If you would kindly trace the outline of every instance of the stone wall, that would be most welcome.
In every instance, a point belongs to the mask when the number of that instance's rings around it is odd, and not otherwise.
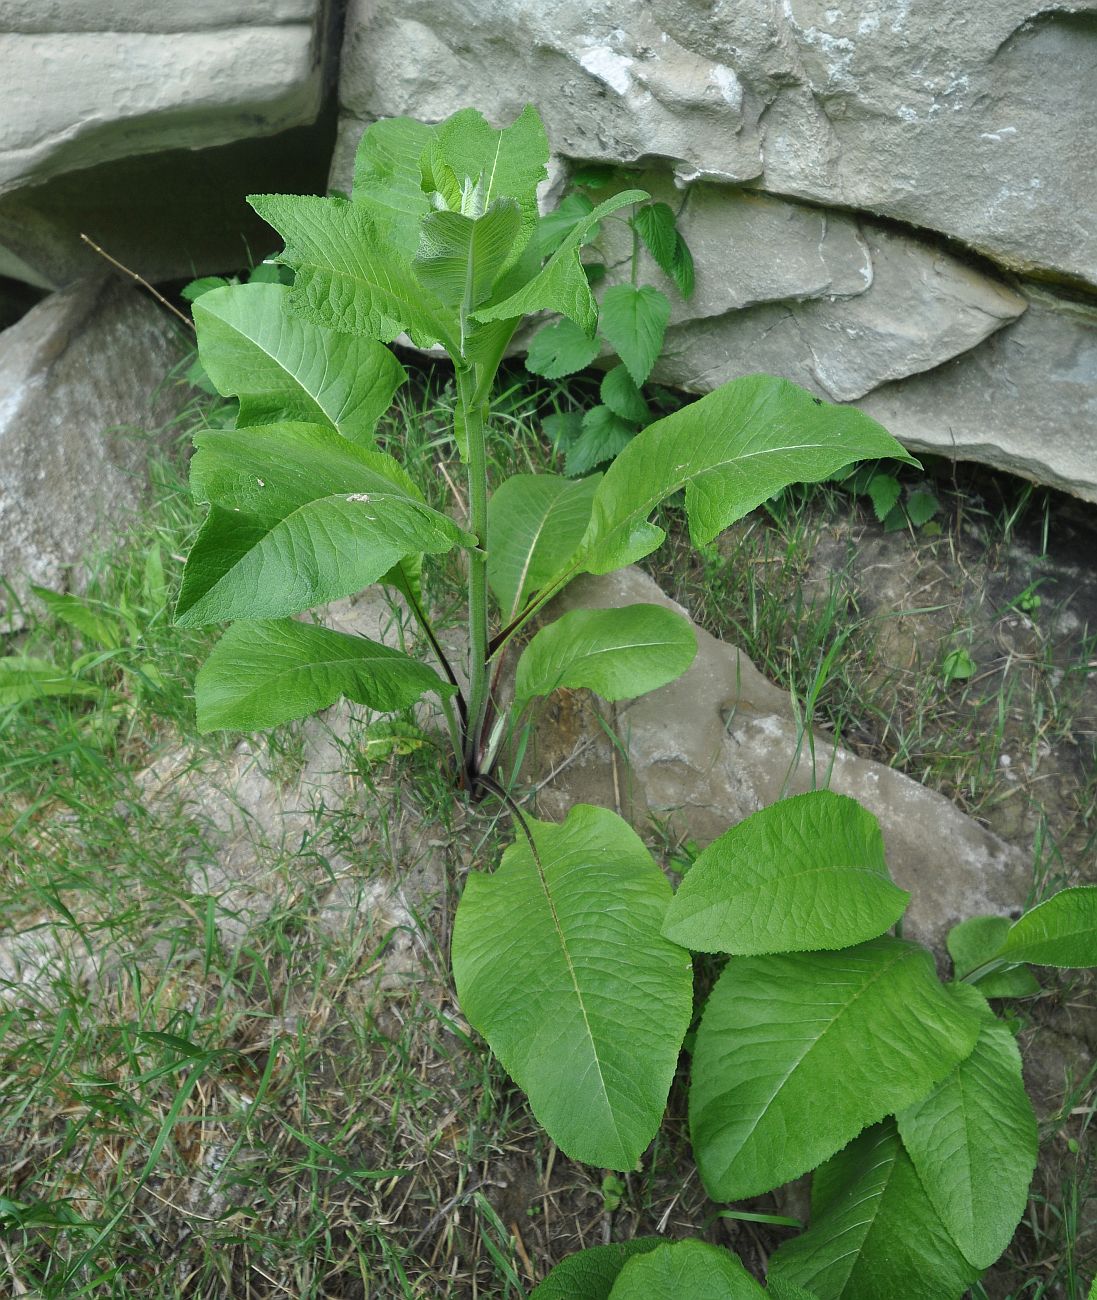
[[[911,448],[982,460],[1097,501],[1097,152],[1097,0],[970,0],[962,5],[894,0],[670,0],[351,0],[342,54],[340,128],[332,177],[345,185],[355,143],[369,120],[399,113],[434,120],[472,103],[501,125],[532,100],[546,119],[559,191],[574,163],[598,159],[640,170],[636,181],[674,204],[698,264],[698,292],[688,304],[678,298],[658,379],[701,393],[736,375],[761,370],[784,374],[832,400],[855,401],[886,422]]]
[[[308,0],[195,0],[183,9],[168,0],[8,0],[0,9],[0,274],[46,290],[69,284],[98,264],[78,238],[84,231],[151,281],[234,269],[269,252],[277,240],[244,206],[245,193],[347,187],[355,144],[370,120],[399,113],[434,121],[471,104],[502,125],[531,100],[542,111],[555,152],[548,198],[561,192],[577,162],[619,163],[635,181],[675,206],[697,262],[697,294],[687,303],[677,296],[658,379],[697,392],[758,369],[784,374],[830,400],[854,401],[885,422],[912,448],[984,461],[1097,501],[1097,83],[1097,0],[622,0],[347,0]]]

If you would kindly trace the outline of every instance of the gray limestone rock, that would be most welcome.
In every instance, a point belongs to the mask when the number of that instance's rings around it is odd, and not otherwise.
[[[1030,290],[1032,300],[1023,317],[975,350],[948,362],[932,372],[882,387],[858,403],[912,449],[986,463],[1097,502],[1097,309]]]
[[[691,837],[703,846],[737,822],[784,796],[823,786],[861,800],[881,822],[892,876],[913,896],[904,920],[906,933],[941,950],[949,926],[982,912],[1005,914],[1024,903],[1030,874],[1021,854],[959,811],[951,802],[891,768],[854,756],[818,731],[812,736],[799,731],[788,696],[766,680],[737,648],[697,629],[698,655],[690,670],[675,682],[636,700],[611,707],[577,691],[550,698],[526,776],[545,783],[537,799],[543,814],[557,820],[577,801],[616,808],[644,832],[655,817],[673,834]],[[629,569],[601,578],[585,577],[573,583],[551,608],[550,615],[577,607],[609,608],[647,601],[683,612],[641,570]],[[604,723],[617,735],[618,747],[609,743]]]
[[[67,571],[108,535],[119,537],[140,503],[146,484],[144,468],[158,429],[177,411],[179,402],[156,390],[182,355],[178,331],[165,311],[135,289],[116,281],[98,279],[46,297],[0,336],[0,575],[21,596],[30,582],[57,588],[65,584]]]

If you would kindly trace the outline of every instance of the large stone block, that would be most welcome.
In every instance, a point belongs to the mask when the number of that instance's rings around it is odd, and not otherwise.
[[[178,395],[162,384],[183,352],[178,331],[165,311],[137,290],[116,281],[86,281],[44,299],[0,337],[0,578],[22,599],[32,583],[58,588],[66,584],[69,568],[85,558],[99,541],[121,536],[138,507],[147,484],[145,469],[152,441],[181,404]],[[0,621],[9,626],[18,621],[3,615],[3,598],[0,594]]]
[[[332,7],[328,0],[203,0],[184,8],[159,0],[137,6],[116,0],[15,1],[0,8],[0,82],[4,87],[4,111],[0,118],[0,274],[52,289],[87,274],[89,263],[77,236],[84,230],[122,259],[137,253],[136,268],[150,280],[237,268],[249,260],[245,240],[257,228],[242,210],[247,188],[303,188],[296,133],[315,129],[309,150],[308,180],[321,187],[331,131],[317,125],[331,66]],[[286,171],[280,184],[272,166],[268,141],[278,137]],[[226,221],[233,200],[240,213]]]

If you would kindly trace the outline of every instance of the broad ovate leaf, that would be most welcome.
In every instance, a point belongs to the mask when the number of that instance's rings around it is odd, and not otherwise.
[[[533,373],[549,379],[561,378],[588,367],[598,354],[600,346],[597,339],[589,337],[585,331],[571,320],[564,318],[541,329],[530,342],[525,365]]]
[[[669,205],[663,202],[657,202],[639,207],[632,218],[632,225],[640,236],[656,264],[669,277],[673,277],[675,253],[678,238],[675,215]]]
[[[669,300],[659,290],[647,285],[637,287],[629,284],[620,284],[607,289],[602,301],[599,319],[600,332],[612,345],[638,387],[647,380],[662,349],[670,308]]]
[[[629,190],[608,199],[578,220],[542,269],[525,285],[501,301],[479,309],[473,317],[480,322],[513,319],[544,310],[566,316],[592,337],[598,322],[598,310],[580,260],[580,249],[586,232],[614,210],[648,197],[643,191]]]
[[[515,199],[499,198],[479,218],[452,211],[433,211],[422,220],[421,241],[413,263],[419,278],[447,307],[467,312],[487,299],[513,250],[520,226],[521,212]]]
[[[329,425],[348,439],[369,446],[376,423],[391,404],[396,389],[406,380],[406,372],[386,346],[374,339],[335,332],[288,311],[289,288],[279,284],[257,283],[216,289],[202,296],[193,309],[201,361],[210,379],[221,395],[238,397],[240,406],[237,422],[240,427],[287,421],[305,421]]]
[[[975,1268],[987,1268],[1006,1250],[1025,1208],[1037,1157],[1037,1121],[1023,1084],[1019,1049],[1009,1029],[992,1015],[980,993],[966,985],[953,985],[949,991],[974,1014],[981,1016],[979,1037],[972,1052],[927,1097],[897,1115],[899,1132],[926,1194],[964,1256]]]
[[[587,570],[605,574],[645,556],[659,546],[665,533],[647,521],[657,504],[683,488],[691,538],[696,546],[707,543],[742,516],[792,482],[818,482],[858,459],[888,457],[911,461],[902,448],[880,425],[853,407],[828,405],[786,380],[758,374],[733,381],[696,402],[648,426],[620,454],[604,478],[596,497],[585,545]]]
[[[1097,967],[1097,886],[1080,886],[1065,889],[1047,899],[1025,914],[1012,925],[1005,939],[1000,955],[1009,961],[1068,968]]]
[[[379,220],[386,224],[390,237],[405,261],[410,261],[418,248],[420,221],[430,210],[430,203],[422,187],[420,160],[434,135],[434,127],[407,117],[394,117],[379,120],[368,127],[361,138],[356,154],[352,192],[353,201],[370,206]]]
[[[746,1271],[737,1257],[725,1250],[696,1239],[664,1244],[632,1259],[626,1263],[610,1293],[610,1300],[701,1300],[764,1300],[766,1292]]]
[[[811,1224],[807,1232],[782,1244],[770,1259],[769,1277],[805,1287],[820,1300],[958,1300],[980,1273],[966,1261],[928,1199],[891,1119],[867,1131],[814,1175]]]
[[[447,696],[455,691],[428,666],[399,651],[357,636],[348,635],[317,625],[286,619],[236,623],[221,637],[197,675],[195,691],[198,728],[203,732],[221,728],[246,730],[270,728],[290,720],[305,717],[344,697],[383,713],[408,707],[430,689]]]
[[[504,481],[490,498],[488,509],[488,581],[507,623],[516,616],[529,597],[562,572],[579,545],[586,528],[599,475],[576,481],[550,474],[515,475]]]
[[[530,1300],[607,1300],[615,1282],[625,1264],[634,1256],[648,1252],[663,1244],[663,1239],[656,1237],[643,1237],[601,1246],[592,1247],[575,1253],[556,1265],[540,1285],[531,1293]]]
[[[453,966],[459,1001],[470,1024],[482,1033],[505,1068],[528,1095],[534,1114],[553,1140],[572,1159],[621,1172],[632,1169],[658,1129],[691,1010],[692,972],[688,953],[661,937],[660,931],[671,888],[637,835],[622,819],[604,809],[577,804],[562,825],[527,820],[533,847],[523,838],[509,848],[495,874],[470,873],[455,918],[452,943]]]
[[[296,276],[288,299],[292,311],[327,328],[390,342],[405,331],[420,348],[439,343],[453,356],[459,356],[460,328],[455,313],[419,281],[391,235],[389,227],[369,204],[313,196],[267,195],[249,197],[249,203],[285,240],[285,249],[278,259],[293,268]]]
[[[891,882],[885,862],[883,838],[875,817],[855,800],[829,791],[815,791],[780,801],[736,825],[703,850],[680,885],[664,926],[665,936],[695,951],[724,952],[743,956],[849,947],[879,936],[894,925],[904,911],[910,896]]]
[[[179,622],[194,624],[241,619],[278,618],[353,593],[386,575],[400,559],[421,552],[438,553],[473,541],[451,519],[425,505],[408,477],[392,457],[356,446],[326,427],[296,424],[203,433],[197,439],[191,474],[195,494],[212,506],[187,561],[177,611]]]
[[[959,1004],[938,982],[931,955],[919,946],[892,938],[882,938],[842,951],[731,958],[712,990],[697,1033],[689,1105],[692,1143],[703,1182],[714,1200],[729,1201],[761,1194],[817,1166],[872,1123],[921,1099],[974,1048],[981,1019]]]
[[[638,604],[620,608],[570,611],[541,629],[524,649],[517,666],[515,685],[516,707],[520,709],[533,697],[547,695],[560,687],[587,688],[609,701],[638,697],[674,680],[686,671],[696,655],[696,634],[688,620],[671,610],[655,604]]]

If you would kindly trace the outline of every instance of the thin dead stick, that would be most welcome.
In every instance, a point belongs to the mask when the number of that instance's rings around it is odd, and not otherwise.
[[[146,280],[137,273],[131,270],[108,253],[99,245],[84,233],[80,233],[80,239],[113,266],[129,277],[150,293],[158,302],[171,312],[189,328],[193,331],[195,327],[193,321],[168,300]]]

